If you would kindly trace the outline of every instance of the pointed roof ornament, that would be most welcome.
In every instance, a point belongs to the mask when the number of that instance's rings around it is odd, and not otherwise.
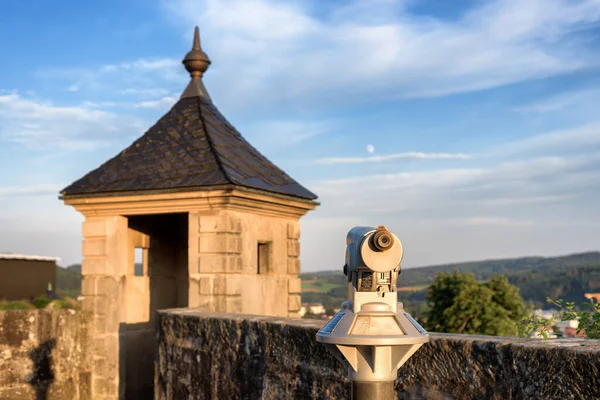
[[[289,197],[316,206],[316,195],[305,188],[275,165],[245,140],[243,136],[226,120],[213,103],[204,87],[202,77],[210,64],[209,58],[201,49],[198,29],[196,27],[192,49],[183,60],[184,67],[190,72],[191,80],[180,99],[161,119],[131,145],[111,159],[65,188],[60,197],[66,201],[96,197],[205,191],[231,189],[264,192],[272,195]],[[290,209],[301,210],[291,205]]]
[[[208,68],[211,62],[206,53],[202,50],[200,44],[199,29],[197,25],[195,28],[192,50],[187,53],[182,62],[189,73],[192,79],[190,83],[184,91],[181,98],[196,97],[196,96],[210,98],[201,80],[204,73]]]

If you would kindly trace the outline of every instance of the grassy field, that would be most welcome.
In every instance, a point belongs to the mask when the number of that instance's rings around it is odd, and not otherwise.
[[[428,287],[428,285],[418,285],[416,286],[401,286],[397,288],[397,291],[400,292],[416,292],[424,289]]]
[[[327,293],[331,290],[340,286],[340,285],[336,283],[324,282],[314,279],[309,280],[302,280],[302,291],[304,292],[323,293]]]

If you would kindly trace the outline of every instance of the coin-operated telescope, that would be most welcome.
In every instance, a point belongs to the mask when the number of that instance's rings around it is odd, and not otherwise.
[[[342,308],[316,335],[316,340],[324,344],[333,355],[348,368],[350,380],[352,381],[352,398],[356,400],[370,399],[377,400],[396,399],[394,384],[398,369],[425,343],[429,341],[429,335],[403,308],[402,304],[397,301],[396,281],[401,269],[400,265],[403,255],[403,248],[400,240],[383,226],[376,228],[367,227],[354,227],[347,235],[346,263],[343,270],[348,280],[348,294],[349,300],[342,303]]]

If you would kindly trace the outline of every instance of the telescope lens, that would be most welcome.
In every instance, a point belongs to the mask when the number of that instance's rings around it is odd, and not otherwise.
[[[376,232],[373,238],[373,243],[376,248],[381,251],[385,251],[389,249],[393,246],[394,241],[393,238],[389,232],[385,231],[378,231],[380,232]]]

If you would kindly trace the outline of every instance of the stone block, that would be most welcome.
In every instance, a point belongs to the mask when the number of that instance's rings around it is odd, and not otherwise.
[[[121,286],[116,277],[109,276],[100,278],[97,281],[97,295],[107,296],[113,298],[119,295],[119,290]]]
[[[106,220],[102,219],[87,219],[83,222],[82,229],[82,233],[84,238],[97,237],[107,236]]]
[[[101,335],[103,336],[98,336],[94,337],[92,350],[94,355],[99,356],[105,355],[107,351],[105,335]]]
[[[226,312],[233,313],[241,313],[242,311],[242,297],[238,295],[239,296],[227,296],[225,297],[226,305]]]
[[[202,310],[210,311],[214,311],[214,304],[213,306],[214,301],[213,296],[199,296],[198,301],[196,307]]]
[[[106,332],[106,316],[104,315],[95,315],[94,318],[94,325],[95,333],[98,334],[102,334]]]
[[[288,311],[296,311],[300,310],[301,306],[301,296],[298,294],[289,294],[288,297]]]
[[[79,372],[79,400],[92,400],[91,389],[91,372]]]
[[[301,279],[298,277],[290,277],[288,281],[288,291],[290,294],[297,293],[301,293]]]
[[[242,285],[244,282],[244,276],[240,275],[227,275],[225,278],[225,290],[224,294],[229,295],[237,295],[241,294],[242,290]]]
[[[217,295],[237,295],[241,293],[242,289],[241,285],[243,284],[244,276],[242,275],[217,275],[212,278],[212,294]],[[206,279],[205,277],[200,279]]]
[[[96,309],[95,300],[96,296],[84,296],[83,300],[81,301],[81,305],[82,311],[86,312],[95,313],[95,307]]]
[[[82,233],[83,237],[87,238],[92,237],[101,237],[107,235],[107,229],[106,220],[102,219],[86,219],[82,225]]]
[[[222,295],[218,295],[220,296],[214,296],[213,299],[211,310],[215,312],[226,312],[227,303],[226,300],[226,296]]]
[[[82,279],[81,286],[81,294],[84,296],[92,296],[97,294],[96,287],[96,279],[91,277],[84,277],[84,279]]]
[[[107,261],[106,257],[85,257],[82,263],[82,275],[102,275],[107,273]]]
[[[108,394],[109,398],[118,398],[119,394],[119,390],[118,381],[115,379],[110,379],[106,381],[106,391]]]
[[[288,239],[299,239],[300,237],[300,223],[298,222],[289,222],[288,225]]]
[[[107,383],[107,378],[106,378],[99,376],[94,370],[93,389],[93,394],[94,398],[106,397],[108,393],[107,392],[106,381]]]
[[[300,254],[300,244],[298,240],[292,239],[288,239],[288,256],[294,257],[298,257]]]
[[[203,254],[198,257],[198,273],[225,273],[226,269],[226,260],[227,256],[222,254]]]
[[[199,283],[199,294],[202,295],[212,295],[213,293],[213,282],[214,278],[211,276],[207,276],[205,277],[200,277],[198,281]]]
[[[107,360],[105,357],[101,357],[95,355],[93,361],[93,372],[95,376],[100,376],[105,377],[108,375],[109,371]]]
[[[233,233],[241,233],[242,230],[241,225],[241,219],[228,215],[206,216],[201,215],[198,219],[199,223],[199,233],[224,233],[228,232]]]
[[[104,314],[106,317],[106,333],[118,332],[121,321],[121,317],[120,313],[121,313],[120,307],[114,306],[107,309]]]
[[[102,256],[107,255],[107,242],[106,238],[86,238],[83,243],[83,253],[84,257],[91,256]]]
[[[288,274],[294,274],[296,275],[300,273],[300,260],[297,258],[291,257],[287,259],[288,267]]]
[[[234,234],[224,234],[204,233],[199,235],[198,249],[199,253],[241,253],[242,247],[241,236]]]
[[[93,296],[94,302],[94,313],[100,315],[107,315],[108,311],[109,303],[111,301],[113,301],[113,299],[107,299],[106,297],[102,296]]]
[[[225,294],[226,288],[226,277],[221,275],[217,276],[212,277],[213,293],[214,294],[220,295]]]
[[[225,272],[230,273],[240,273],[242,270],[242,257],[239,255],[234,255],[232,256],[228,256],[227,271]]]
[[[200,293],[200,287],[198,278],[195,276],[190,276],[188,279],[188,307],[193,308],[198,304]]]
[[[119,361],[119,337],[115,334],[106,336],[105,341],[105,349],[106,362],[109,367],[112,371],[118,369]],[[109,372],[108,376],[116,377],[116,374],[110,373]]]
[[[238,255],[212,254],[201,254],[198,259],[198,273],[233,273],[241,271],[242,267],[241,257]]]

